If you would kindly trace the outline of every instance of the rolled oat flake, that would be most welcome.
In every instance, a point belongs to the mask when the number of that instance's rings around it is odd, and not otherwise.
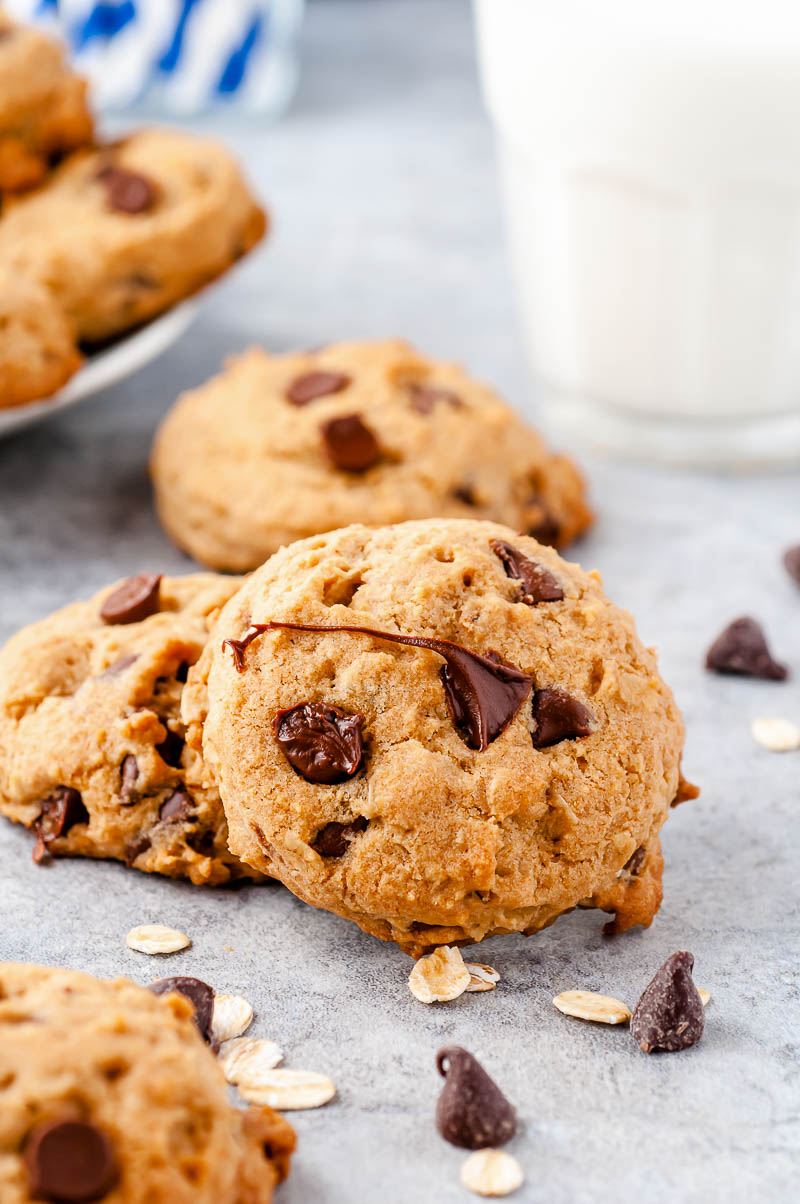
[[[693,954],[680,950],[668,958],[645,989],[633,1013],[630,1030],[643,1051],[647,1053],[655,1051],[673,1052],[691,1047],[700,1040],[704,1029],[704,1012],[702,1000],[692,977]]]

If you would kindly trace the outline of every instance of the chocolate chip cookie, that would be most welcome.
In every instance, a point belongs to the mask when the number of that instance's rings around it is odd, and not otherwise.
[[[93,122],[87,104],[85,81],[70,70],[59,43],[34,29],[16,24],[0,10],[0,193],[28,189],[40,183],[45,176],[54,158],[92,142]]]
[[[279,878],[302,899],[354,920],[360,927],[418,956],[431,946],[478,940],[496,933],[537,931],[574,906],[599,907],[614,913],[611,931],[649,924],[660,903],[662,865],[658,835],[671,803],[692,794],[679,775],[684,727],[671,693],[658,674],[655,656],[638,639],[632,618],[605,598],[598,574],[584,572],[532,538],[493,523],[439,519],[374,529],[358,525],[299,542],[281,550],[249,579],[221,612],[213,638],[189,676],[183,702],[189,742],[202,751],[217,780],[228,819],[231,848],[250,865]]]
[[[4,1204],[104,1202],[113,1204],[270,1204],[277,1181],[285,1177],[296,1138],[290,1125],[269,1108],[254,1107],[243,1113],[229,1106],[224,1075],[196,1029],[192,1004],[181,994],[159,996],[124,979],[103,981],[69,970],[0,963],[0,1198]]]
[[[0,226],[0,267],[29,276],[47,286],[84,343],[96,344],[139,325],[220,275],[259,241],[265,230],[265,220],[231,155],[218,143],[162,128],[144,129],[113,145],[75,153],[53,172],[41,188],[7,203]]]
[[[580,475],[571,460],[549,453],[538,434],[524,424],[491,390],[473,380],[457,365],[427,359],[401,340],[339,344],[318,351],[273,355],[255,349],[229,362],[222,374],[179,399],[157,435],[151,462],[158,510],[166,530],[177,543],[206,565],[231,571],[251,570],[283,544],[356,521],[374,525],[440,516],[497,520],[555,546],[565,546],[583,531],[591,520]]]
[[[70,324],[55,300],[44,287],[24,277],[11,275],[0,270],[0,408],[15,406],[48,396],[59,389],[80,366],[81,360]]]
[[[238,877],[261,877],[228,852],[226,825],[218,794],[197,751],[187,747],[179,708],[186,675],[204,647],[215,615],[241,582],[208,574],[169,579],[145,572],[97,595],[92,601],[75,603],[17,633],[0,654],[0,812],[35,832],[34,859],[41,862],[59,854],[118,859],[141,870],[190,879],[195,883],[221,884]]]

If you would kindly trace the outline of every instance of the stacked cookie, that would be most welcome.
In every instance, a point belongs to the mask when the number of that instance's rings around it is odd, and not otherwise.
[[[110,145],[90,146],[93,128],[87,112],[83,124],[58,119],[61,106],[83,104],[84,85],[66,69],[59,49],[45,37],[5,20],[0,32],[0,313],[0,326],[0,406],[20,405],[55,392],[80,365],[80,348],[95,347],[138,326],[217,277],[258,243],[267,223],[230,154],[216,143],[169,129],[144,129]],[[9,146],[36,163],[38,171],[2,170]]]

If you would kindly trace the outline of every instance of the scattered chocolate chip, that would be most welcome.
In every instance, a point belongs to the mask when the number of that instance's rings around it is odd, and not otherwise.
[[[287,759],[295,771],[308,781],[320,784],[335,784],[353,776],[360,768],[363,758],[363,743],[361,731],[364,717],[358,714],[349,714],[334,706],[315,702],[305,702],[278,712],[273,721],[273,725],[277,741]]]
[[[132,654],[122,657],[105,668],[98,676],[102,678],[118,676],[135,663],[138,659],[138,654]]]
[[[545,514],[541,519],[527,528],[527,534],[543,545],[557,547],[561,539],[561,531],[560,526],[552,516]]]
[[[303,406],[321,397],[335,394],[343,390],[351,383],[351,379],[348,375],[338,372],[321,370],[307,373],[295,378],[287,388],[285,396],[290,403],[297,406]]]
[[[100,610],[100,617],[107,625],[126,624],[141,621],[158,612],[160,605],[160,589],[161,575],[145,572],[127,579],[105,599]]]
[[[193,812],[194,804],[190,795],[184,789],[175,789],[159,807],[159,818],[161,822],[171,823],[186,820]]]
[[[440,672],[449,711],[454,724],[461,732],[470,748],[483,751],[505,730],[531,691],[533,678],[491,651],[484,657],[448,640],[406,636],[357,626],[296,624],[273,621],[253,628],[252,638],[264,631],[280,629],[313,632],[337,631],[363,635],[397,644],[428,649],[440,655],[446,662]]]
[[[70,1119],[45,1121],[31,1131],[25,1144],[24,1159],[29,1179],[31,1196],[60,1204],[88,1204],[105,1196],[118,1182],[119,1172],[114,1149],[108,1137],[91,1123]]]
[[[717,673],[749,676],[773,680],[784,680],[788,674],[787,668],[774,660],[771,655],[762,628],[752,617],[741,617],[731,623],[717,638],[708,650],[706,658],[706,668]]]
[[[141,833],[131,841],[126,844],[124,856],[126,866],[130,868],[141,854],[147,851],[152,846],[151,836]]]
[[[468,484],[463,484],[452,489],[452,496],[464,504],[475,508],[478,504],[477,496],[472,486]]]
[[[452,391],[444,388],[416,383],[412,383],[407,386],[410,396],[410,403],[412,408],[421,414],[426,415],[430,413],[438,402],[444,402],[455,408],[463,408],[463,403],[460,397]]]
[[[136,784],[139,777],[139,770],[137,758],[133,754],[129,754],[123,759],[120,769],[121,784],[120,793],[123,803],[128,804],[135,801],[137,797]]]
[[[84,805],[80,793],[72,788],[60,787],[50,796],[42,802],[40,814],[34,826],[37,838],[33,853],[33,860],[38,863],[47,857],[49,843],[66,834],[74,825],[89,822],[89,814]]]
[[[369,822],[365,817],[361,816],[348,823],[330,822],[321,828],[310,845],[320,856],[330,858],[339,858],[344,855],[353,839],[367,828]]]
[[[439,1051],[436,1058],[437,1070],[446,1079],[436,1107],[436,1125],[442,1137],[455,1146],[471,1150],[502,1146],[514,1137],[516,1130],[516,1111],[478,1061],[466,1050],[458,1046],[446,1046]]]
[[[533,746],[538,749],[544,749],[564,740],[580,738],[590,735],[593,729],[593,716],[591,711],[582,703],[559,687],[546,687],[535,692],[532,707],[534,726],[532,737]]]
[[[159,980],[149,985],[148,990],[159,996],[175,992],[189,999],[195,1009],[195,1022],[204,1040],[213,1047],[216,1045],[213,1035],[212,1026],[215,992],[208,984],[194,977],[182,976],[173,976]]]
[[[522,585],[522,601],[529,606],[541,602],[557,601],[564,599],[564,593],[555,577],[541,565],[529,559],[511,544],[500,540],[491,540],[492,549],[501,561],[509,578],[520,581]]]
[[[167,735],[161,743],[156,746],[156,750],[163,761],[171,767],[176,768],[180,766],[182,753],[185,745],[185,737],[167,727]]]
[[[365,472],[380,459],[380,446],[373,432],[363,421],[359,414],[351,414],[328,420],[322,424],[321,431],[324,447],[329,458],[336,468],[353,473]]]
[[[692,977],[694,958],[690,952],[678,951],[668,958],[645,989],[634,1010],[631,1022],[632,1034],[644,1052],[661,1051],[673,1052],[688,1048],[698,1042],[703,1034],[705,1017],[702,1002]]]
[[[157,198],[157,190],[152,181],[142,174],[111,164],[106,164],[98,173],[97,177],[105,186],[109,208],[114,211],[131,215],[138,215],[152,208]]]
[[[800,544],[787,550],[784,555],[783,562],[788,572],[797,583],[800,584]]]

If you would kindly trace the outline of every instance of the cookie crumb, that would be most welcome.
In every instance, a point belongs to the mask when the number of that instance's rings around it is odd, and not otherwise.
[[[553,1000],[554,1006],[563,1014],[589,1021],[613,1025],[624,1023],[630,1020],[632,1013],[628,1006],[618,999],[593,992],[578,990],[570,990],[557,995]]]
[[[800,727],[792,721],[781,717],[760,717],[753,720],[751,724],[751,734],[756,743],[769,750],[775,752],[792,751],[800,748]]]
[[[525,1179],[519,1162],[510,1154],[502,1150],[484,1149],[472,1153],[464,1162],[461,1169],[460,1178],[462,1185],[475,1194],[485,1197],[499,1197],[509,1195],[520,1187]]]
[[[697,988],[700,999],[702,1004],[704,1008],[710,1003],[711,999],[710,992],[702,988]]]
[[[336,1093],[335,1085],[328,1077],[314,1072],[286,1069],[272,1069],[263,1073],[257,1083],[254,1078],[237,1082],[237,1088],[244,1099],[253,1104],[270,1107],[279,1111],[312,1109],[322,1106],[331,1100]]]
[[[133,928],[127,933],[126,943],[129,948],[149,955],[168,954],[187,948],[191,945],[191,940],[187,935],[171,927],[157,925],[140,925]]]
[[[450,1001],[462,995],[470,986],[472,978],[458,947],[442,946],[415,962],[408,979],[409,988],[416,999],[426,1004],[442,1001]]]
[[[240,1037],[248,1028],[252,1022],[254,1014],[253,1009],[249,1002],[241,996],[220,994],[215,997],[212,1021],[212,1030],[218,1041],[223,1042]]]

